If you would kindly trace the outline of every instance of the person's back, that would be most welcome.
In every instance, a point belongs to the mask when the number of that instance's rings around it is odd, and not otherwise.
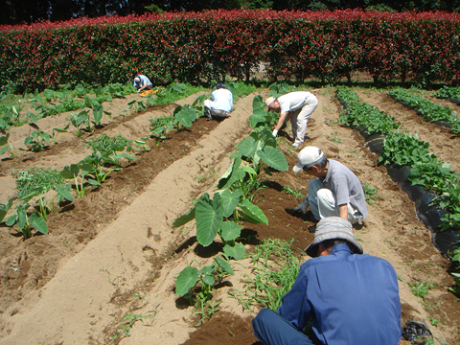
[[[400,326],[400,307],[398,285],[395,271],[391,265],[385,260],[367,255],[353,255],[346,244],[338,244],[332,250],[329,255],[309,260],[303,264],[292,290],[305,291],[303,301],[296,300],[286,295],[280,308],[279,314],[295,324],[298,322],[297,327],[302,328],[311,316],[313,329],[317,337],[323,344],[336,345],[370,344],[375,345],[397,345],[401,337]],[[298,308],[291,304],[303,303],[301,315],[294,316],[293,312],[298,312]]]
[[[212,92],[212,109],[221,110],[230,113],[233,107],[233,100],[232,93],[227,89],[223,88],[219,88]]]

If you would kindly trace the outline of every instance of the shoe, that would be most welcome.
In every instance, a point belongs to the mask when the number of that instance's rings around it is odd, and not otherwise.
[[[359,230],[363,228],[364,224],[364,222],[358,222],[353,224],[353,228]]]
[[[308,229],[310,233],[315,233],[316,231],[316,224],[309,226]]]

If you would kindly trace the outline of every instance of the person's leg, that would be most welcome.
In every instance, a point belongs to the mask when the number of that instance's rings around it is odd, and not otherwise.
[[[211,107],[212,109],[212,101],[208,100],[205,100],[203,103],[205,112],[205,116],[206,115],[208,120],[211,120],[212,118]]]
[[[314,344],[308,336],[300,331],[285,319],[270,309],[262,309],[252,322],[253,330],[255,335],[259,341],[266,345],[312,345]]]
[[[296,139],[298,128],[298,123],[297,119],[300,112],[300,108],[299,110],[292,112],[291,118],[290,118],[292,133],[294,143],[296,143]]]
[[[317,194],[320,189],[324,188],[324,186],[321,180],[317,178],[313,178],[309,183],[308,188],[308,199],[311,211],[316,221],[317,221],[321,220],[318,207],[318,201]]]
[[[323,189],[318,190],[317,194],[318,206],[318,211],[320,219],[327,217],[339,217],[339,209],[336,204],[336,200],[335,196],[331,190],[326,188],[321,188]]]
[[[295,144],[299,145],[303,143],[305,138],[305,135],[307,127],[308,120],[310,116],[316,108],[318,104],[317,100],[315,99],[310,103],[304,106],[298,114],[296,119],[297,123],[296,125],[295,140]]]

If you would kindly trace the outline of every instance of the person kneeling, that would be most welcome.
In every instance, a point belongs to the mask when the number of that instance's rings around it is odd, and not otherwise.
[[[282,303],[277,313],[269,309],[262,309],[252,322],[254,334],[263,344],[272,345],[304,344],[309,345],[327,344],[332,345],[341,344],[360,345],[364,344],[381,345],[397,345],[401,339],[401,310],[397,277],[394,269],[390,263],[383,259],[365,254],[361,246],[354,237],[351,222],[339,217],[327,217],[319,221],[313,242],[306,248],[306,253],[314,258],[302,264],[295,282],[291,289],[282,299]],[[313,335],[309,336],[301,331],[311,322]]]

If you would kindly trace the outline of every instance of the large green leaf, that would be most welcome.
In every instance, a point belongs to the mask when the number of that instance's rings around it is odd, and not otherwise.
[[[172,225],[174,228],[179,227],[185,224],[194,219],[195,219],[195,212],[196,208],[195,207],[183,215],[177,218],[176,219],[173,223]]]
[[[98,101],[94,101],[93,106],[93,114],[95,122],[95,123],[99,125],[101,122],[103,114],[103,107]]]
[[[222,223],[221,231],[221,235],[223,240],[228,241],[232,241],[239,237],[241,234],[241,226],[232,221],[226,221]]]
[[[246,254],[246,252],[243,244],[242,243],[238,243],[234,246],[226,245],[224,248],[224,252],[227,256],[232,257],[237,260],[241,260],[245,258]]]
[[[243,202],[239,206],[243,213],[243,217],[249,222],[254,224],[261,223],[268,225],[268,220],[261,209],[255,205],[251,203],[248,199],[244,199]]]
[[[224,174],[219,181],[217,187],[219,189],[223,189],[227,188],[233,184],[236,181],[245,177],[245,172],[238,169],[242,161],[241,158],[235,158],[231,165]]]
[[[44,219],[35,213],[28,217],[30,224],[37,230],[43,234],[48,234],[48,228],[45,219]]]
[[[256,109],[261,108],[263,109],[267,106],[260,95],[258,95],[253,98],[253,109]]]
[[[80,169],[78,165],[77,164],[73,164],[69,166],[65,166],[61,172],[59,173],[66,179],[70,179],[74,178],[79,175],[78,174]]]
[[[219,192],[221,196],[223,205],[223,214],[225,218],[227,218],[231,216],[234,210],[240,201],[242,195],[242,191],[238,189],[234,191],[233,192],[227,189],[224,190],[220,192]]]
[[[231,267],[230,263],[225,260],[219,256],[214,258],[215,262],[229,274],[232,275],[234,275],[234,271],[233,270]]]
[[[187,267],[186,267],[182,270],[177,278],[175,285],[176,288],[175,291],[178,296],[182,296],[188,292],[191,288],[195,286],[198,280],[198,270],[194,267],[189,266]]]
[[[246,157],[252,157],[254,154],[257,148],[255,139],[249,136],[239,143],[237,147],[236,146],[236,150],[240,151],[241,154]]]
[[[3,146],[7,144],[9,137],[10,133],[8,133],[4,136],[1,136],[0,139],[0,146]]]
[[[204,246],[209,246],[213,241],[223,222],[223,207],[221,198],[219,194],[215,194],[214,200],[209,200],[209,196],[206,192],[198,201],[196,205],[196,209],[195,213],[197,233],[197,239],[200,244]]]
[[[283,153],[279,149],[271,147],[272,146],[266,146],[262,151],[258,151],[257,154],[259,155],[263,162],[265,162],[270,167],[280,171],[287,171],[289,167],[286,158]]]
[[[187,105],[185,105],[176,115],[175,113],[175,118],[182,126],[187,127],[191,127],[193,122],[196,118],[196,111],[192,108],[191,108]]]

